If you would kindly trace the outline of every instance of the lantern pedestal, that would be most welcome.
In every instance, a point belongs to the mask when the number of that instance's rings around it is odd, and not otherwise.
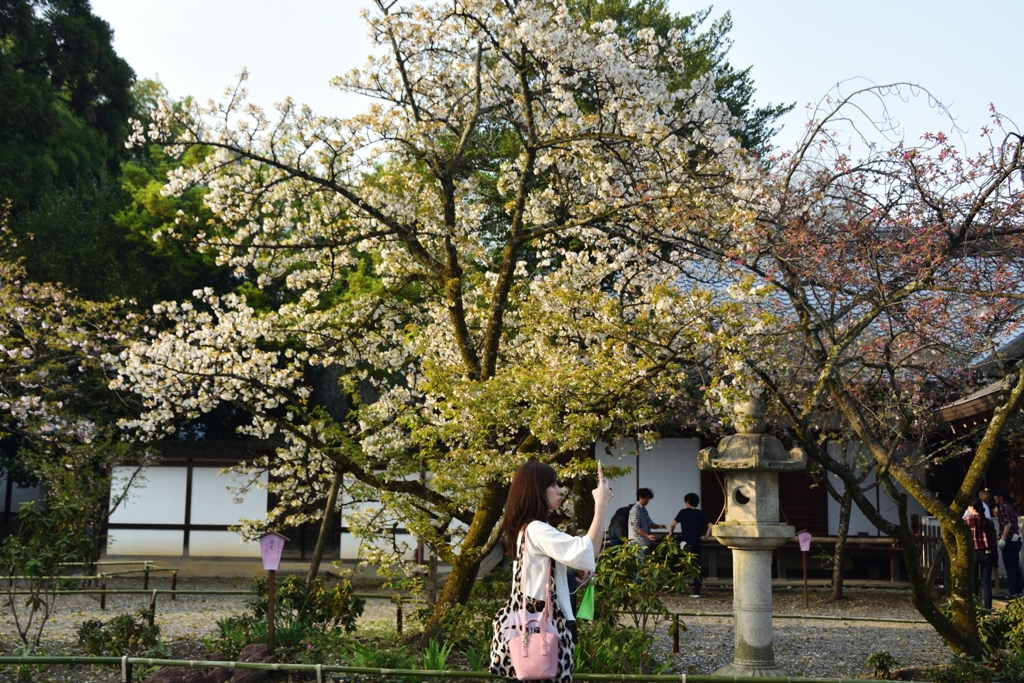
[[[794,527],[779,522],[778,472],[803,469],[807,456],[799,449],[787,452],[778,440],[764,433],[764,403],[759,399],[753,399],[738,408],[736,423],[740,433],[722,439],[718,447],[701,450],[698,459],[699,468],[723,472],[726,485],[726,521],[712,526],[712,534],[733,552],[734,661],[715,671],[714,675],[752,677],[786,677],[786,670],[775,662],[773,646],[771,566],[773,551],[794,535]]]

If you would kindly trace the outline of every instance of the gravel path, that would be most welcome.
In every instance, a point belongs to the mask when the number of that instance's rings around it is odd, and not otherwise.
[[[896,659],[896,668],[932,666],[949,662],[950,650],[927,623],[874,622],[785,618],[773,620],[775,660],[793,676],[863,678],[872,673],[865,661],[870,654],[885,650]],[[847,590],[848,599],[831,604],[823,593],[811,593],[809,609],[804,609],[802,591],[777,590],[774,595],[774,614],[779,615],[804,615],[871,618],[921,621],[920,614],[911,606],[908,591],[869,591]],[[732,659],[734,644],[731,617],[688,617],[682,618],[688,630],[680,635],[680,654],[673,657],[672,673],[709,674]],[[731,592],[711,590],[699,600],[683,597],[667,601],[670,610],[681,612],[731,612]],[[664,656],[671,656],[671,639],[665,634],[659,641],[659,648]]]
[[[865,660],[870,654],[884,649],[896,659],[898,667],[929,666],[948,662],[949,651],[927,623],[832,621],[803,619],[775,619],[774,628],[776,660],[793,676],[862,678],[870,674]],[[173,602],[166,596],[158,596],[156,618],[170,657],[203,656],[202,638],[217,635],[217,620],[242,611],[246,596],[203,596],[180,596]],[[660,656],[673,659],[669,673],[708,674],[733,658],[732,617],[708,616],[683,616],[687,630],[680,635],[680,655],[671,655],[672,642],[665,627],[659,632],[656,647]],[[827,601],[823,593],[812,593],[810,609],[804,610],[802,592],[780,589],[775,590],[775,614],[847,616],[920,621],[920,616],[910,604],[908,591],[846,591],[850,599],[834,604]],[[86,619],[106,620],[115,615],[140,609],[148,604],[148,595],[108,596],[107,611],[100,611],[96,596],[69,596],[61,598],[44,634],[44,650],[50,654],[72,654],[80,652],[74,642],[76,629]],[[709,589],[701,600],[682,597],[667,600],[670,610],[681,612],[731,613],[731,590]],[[65,669],[61,672],[51,668],[38,680],[106,683],[120,679],[109,670]],[[370,600],[360,623],[363,627],[394,628],[395,608],[385,600]],[[5,607],[0,610],[0,654],[20,654],[20,650],[10,611]],[[211,579],[183,579],[178,587],[201,589],[246,589],[249,582]],[[18,681],[14,668],[0,669],[0,682]],[[154,581],[152,587],[166,587],[164,582]]]

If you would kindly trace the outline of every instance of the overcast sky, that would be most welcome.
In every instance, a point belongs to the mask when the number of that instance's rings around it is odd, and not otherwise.
[[[797,109],[783,121],[785,127],[775,143],[786,148],[798,138],[807,115],[803,105],[817,101],[838,82],[856,77],[880,84],[906,80],[924,86],[951,107],[968,140],[975,139],[980,126],[987,122],[989,103],[1024,127],[1024,91],[1021,87],[1021,44],[1019,32],[1024,22],[1024,2],[1017,0],[954,2],[950,0],[915,1],[727,0],[715,3],[713,17],[730,10],[734,24],[731,63],[737,67],[751,66],[759,103],[797,103]],[[328,79],[361,64],[371,46],[359,10],[370,5],[363,0],[91,0],[94,12],[108,21],[115,31],[115,48],[142,77],[159,77],[173,96],[219,97],[243,66],[250,70],[250,99],[266,107],[288,95],[322,113],[347,116],[361,109],[363,104],[328,87]],[[901,121],[911,136],[949,126],[923,106],[902,111]],[[670,0],[673,11],[692,12],[708,4]]]

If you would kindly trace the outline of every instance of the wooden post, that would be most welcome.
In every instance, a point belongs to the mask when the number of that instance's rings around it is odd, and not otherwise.
[[[267,644],[272,653],[275,648],[275,591],[276,571],[279,567],[283,552],[284,544],[288,539],[275,531],[268,531],[259,538],[262,559],[264,568],[268,573]]]
[[[674,627],[673,638],[673,645],[672,654],[679,654],[679,614],[673,614],[673,623]]]
[[[276,570],[268,570],[268,598],[267,617],[268,623],[267,628],[268,646],[272,653],[275,648],[275,580]]]
[[[432,548],[429,550],[427,580],[427,602],[430,607],[435,606],[437,595],[437,559],[436,554]]]
[[[172,591],[171,598],[172,601],[176,601],[176,590],[177,570],[172,572],[171,591]]]
[[[808,559],[811,543],[813,539],[812,535],[806,530],[797,533],[797,538],[802,557],[803,582],[804,598],[804,606],[806,610],[809,606],[808,585]]]
[[[106,573],[101,574],[101,580],[100,587],[103,592],[100,595],[100,607],[102,611],[106,609]]]
[[[804,603],[805,610],[809,607],[808,586],[808,551],[804,551],[801,553],[802,557],[803,581]]]
[[[149,617],[148,621],[150,627],[154,626],[155,616],[156,599],[157,595],[157,590],[153,590],[150,600],[149,607]]]

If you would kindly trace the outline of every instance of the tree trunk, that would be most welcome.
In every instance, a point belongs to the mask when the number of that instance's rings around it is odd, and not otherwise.
[[[977,615],[974,598],[974,552],[973,541],[968,534],[959,535],[948,533],[943,529],[943,537],[953,536],[945,543],[949,557],[950,574],[949,599],[951,607],[951,621],[971,647],[963,650],[968,654],[978,659],[984,658],[984,650],[978,634]]]
[[[951,509],[924,486],[914,469],[892,462],[889,451],[869,428],[855,401],[841,389],[832,392],[841,412],[875,460],[877,477],[889,497],[899,501],[899,524],[893,524],[880,515],[859,490],[854,492],[855,502],[874,524],[898,541],[903,552],[911,585],[913,604],[953,650],[979,659],[984,657],[984,649],[977,627],[977,616],[973,599],[973,544],[968,528],[959,515],[966,506],[970,491],[975,491],[994,454],[993,446],[1005,421],[998,421],[999,413],[992,420],[981,443],[977,448]],[[917,555],[918,549],[906,513],[905,498],[912,495],[932,515],[939,521],[951,568],[949,616],[944,615],[934,604]],[[827,469],[840,475],[847,487],[854,483],[848,473],[834,464]],[[1024,381],[1015,386],[1016,398],[1005,406],[1015,409],[1024,390]],[[904,491],[897,491],[896,482]]]
[[[328,536],[332,534],[336,503],[344,471],[336,470],[327,499],[320,530],[306,579],[306,586],[309,587],[317,576],[325,549]]]
[[[834,562],[830,600],[835,601],[843,599],[844,571],[844,565],[846,557],[846,543],[849,531],[852,512],[852,495],[845,488],[840,500],[840,511],[836,542],[834,550]]]
[[[435,636],[441,631],[441,619],[447,610],[457,604],[465,604],[468,600],[490,536],[502,515],[508,492],[507,485],[490,484],[486,486],[484,493],[463,541],[458,554],[450,554],[447,558],[452,568],[442,587],[433,611],[430,617],[424,625],[422,637],[425,640]]]

